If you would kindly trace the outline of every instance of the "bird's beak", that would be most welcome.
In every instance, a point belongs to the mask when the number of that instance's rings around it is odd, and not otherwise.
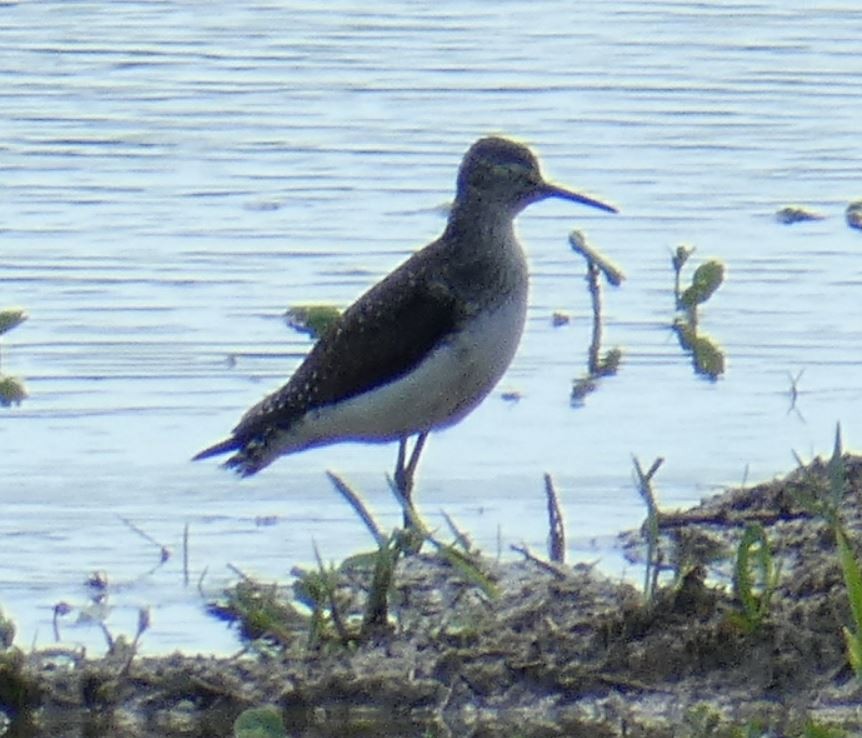
[[[550,183],[543,182],[540,187],[540,193],[543,198],[554,197],[575,202],[596,208],[607,212],[614,213],[618,212],[617,208],[597,200]]]

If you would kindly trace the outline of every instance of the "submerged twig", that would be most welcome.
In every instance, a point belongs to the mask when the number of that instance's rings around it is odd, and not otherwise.
[[[588,245],[585,237],[580,231],[574,230],[569,234],[569,241],[572,248],[576,253],[580,253],[588,262],[598,268],[605,277],[609,284],[615,287],[619,286],[625,278],[621,270],[594,249]]]
[[[118,519],[138,535],[159,549],[159,553],[160,559],[158,564],[152,569],[151,573],[168,561],[171,555],[169,548],[159,542],[152,536],[141,528],[128,518],[118,515]]]
[[[572,389],[571,400],[573,404],[580,404],[586,395],[597,387],[596,381],[599,377],[615,373],[619,363],[620,354],[618,350],[611,351],[605,359],[601,359],[602,325],[602,312],[600,275],[603,274],[608,283],[615,287],[620,285],[625,277],[620,270],[587,244],[585,236],[578,230],[570,232],[569,241],[573,251],[582,255],[587,263],[586,279],[592,303],[592,331],[590,345],[588,351],[588,372],[586,376],[576,381]]]

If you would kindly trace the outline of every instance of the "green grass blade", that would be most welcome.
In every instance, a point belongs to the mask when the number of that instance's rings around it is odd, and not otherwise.
[[[844,532],[840,527],[836,527],[835,531],[839,552],[839,559],[848,593],[852,615],[857,634],[862,632],[862,574],[851,547]]]

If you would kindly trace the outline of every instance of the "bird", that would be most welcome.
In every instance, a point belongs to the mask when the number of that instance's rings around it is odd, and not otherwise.
[[[244,477],[254,475],[279,457],[315,447],[342,442],[399,443],[394,482],[403,506],[411,503],[415,471],[429,433],[458,423],[481,403],[500,380],[514,356],[524,328],[528,299],[528,267],[525,254],[514,232],[514,219],[530,204],[556,197],[616,214],[616,207],[544,180],[537,157],[527,146],[500,136],[479,138],[467,151],[458,169],[455,199],[442,235],[414,254],[357,299],[323,333],[287,383],[247,410],[228,437],[194,455],[194,461],[232,452],[224,465]],[[416,438],[408,460],[407,443]]]

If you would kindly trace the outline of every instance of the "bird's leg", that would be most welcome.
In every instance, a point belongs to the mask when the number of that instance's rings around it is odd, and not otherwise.
[[[412,506],[412,493],[416,468],[428,435],[427,431],[418,434],[409,458],[406,460],[407,437],[400,439],[394,479],[396,488],[405,507],[404,522],[405,528],[412,528],[412,522],[406,510],[406,506]]]
[[[399,438],[398,452],[394,474],[394,481],[395,487],[399,494],[404,496],[405,482],[405,477],[406,473],[405,464],[407,437]]]
[[[412,492],[413,478],[417,465],[429,433],[425,431],[418,434],[406,469],[408,482],[410,491]],[[408,495],[408,500],[410,499]]]

